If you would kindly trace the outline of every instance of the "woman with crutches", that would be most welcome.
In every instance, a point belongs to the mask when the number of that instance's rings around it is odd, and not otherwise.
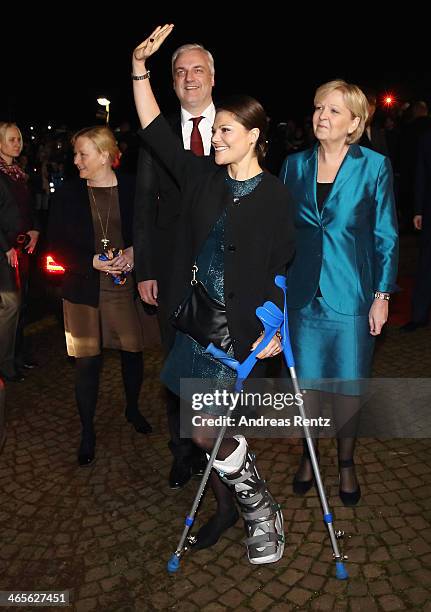
[[[265,149],[266,116],[260,104],[252,98],[239,96],[218,107],[213,129],[212,143],[215,153],[214,158],[197,157],[185,151],[161,115],[150,85],[146,61],[160,46],[173,29],[172,24],[157,28],[133,53],[132,74],[136,106],[142,127],[141,136],[172,174],[182,190],[182,205],[176,253],[173,263],[171,294],[168,299],[172,312],[181,304],[190,292],[191,269],[195,267],[196,280],[202,281],[209,295],[225,305],[227,322],[232,344],[231,353],[241,362],[261,340],[261,327],[254,313],[266,299],[282,305],[282,298],[274,285],[274,275],[284,272],[293,252],[293,240],[290,197],[284,185],[275,177],[261,170]],[[244,437],[224,438],[220,446],[211,477],[211,485],[217,501],[217,513],[198,532],[195,548],[205,548],[217,542],[222,533],[236,522],[238,517],[234,499],[238,502],[245,524],[249,560],[253,563],[270,563],[280,559],[284,546],[282,514],[258,473]],[[222,387],[233,380],[228,368],[214,359],[184,333],[177,332],[175,344],[167,360],[162,376],[165,384],[178,394],[180,378],[201,378],[216,379]],[[180,69],[190,96],[199,85],[200,65]],[[194,434],[194,441],[208,452],[212,449],[217,431],[199,428]],[[280,339],[275,334],[258,356],[260,360],[276,355],[281,352]],[[205,410],[211,414],[217,414],[215,406]],[[260,375],[256,366],[254,376]]]
[[[289,187],[295,201],[295,223],[297,230],[297,254],[288,275],[288,302],[292,347],[301,386],[309,390],[304,397],[306,417],[318,417],[321,409],[322,391],[329,391],[338,439],[339,494],[344,505],[351,506],[358,504],[361,493],[354,466],[354,452],[360,412],[361,379],[370,378],[375,336],[379,335],[387,319],[390,294],[396,289],[398,250],[397,223],[393,192],[391,163],[388,158],[357,144],[366,126],[368,107],[366,97],[357,86],[338,80],[324,84],[317,89],[314,101],[313,129],[318,142],[313,148],[286,158],[280,177]],[[313,470],[305,440],[302,460],[293,482],[294,491],[298,494],[305,494],[313,484]]]

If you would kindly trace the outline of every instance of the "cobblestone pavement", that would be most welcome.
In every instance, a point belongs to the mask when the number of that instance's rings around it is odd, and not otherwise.
[[[66,360],[63,335],[54,319],[45,319],[32,328],[41,366],[29,374],[25,382],[7,387],[8,435],[0,460],[0,590],[70,590],[75,611],[110,612],[161,610],[217,612],[221,611],[358,610],[366,611],[431,610],[431,441],[426,439],[360,439],[356,455],[363,496],[357,508],[344,508],[337,494],[336,450],[332,440],[321,442],[322,472],[337,529],[345,530],[344,550],[350,580],[336,581],[329,543],[315,488],[302,498],[292,495],[291,482],[301,449],[299,440],[257,440],[253,442],[263,474],[284,511],[287,536],[284,557],[275,565],[253,566],[247,561],[240,522],[210,550],[186,553],[177,575],[167,575],[166,564],[175,548],[198,482],[192,481],[181,492],[171,492],[166,483],[170,465],[163,395],[158,379],[161,355],[156,348],[146,352],[146,377],[140,405],[155,429],[149,437],[135,432],[125,419],[118,355],[106,352],[97,419],[97,460],[93,468],[79,469],[75,461],[80,428],[73,397],[73,366]],[[374,375],[429,377],[431,372],[431,327],[405,336],[392,326],[378,347]],[[198,517],[199,524],[210,515],[215,505],[208,493]]]

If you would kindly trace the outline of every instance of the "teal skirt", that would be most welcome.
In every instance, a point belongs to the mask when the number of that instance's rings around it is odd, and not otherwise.
[[[368,315],[343,315],[331,309],[322,297],[316,297],[306,306],[301,309],[289,309],[289,327],[297,374],[301,388],[320,390],[348,395],[359,395],[363,393],[370,375],[374,348],[374,339],[369,330]]]

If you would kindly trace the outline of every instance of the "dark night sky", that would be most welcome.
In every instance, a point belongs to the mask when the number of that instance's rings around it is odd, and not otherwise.
[[[153,85],[163,109],[173,108],[176,100],[171,88],[170,55],[177,46],[186,42],[200,42],[213,52],[216,65],[216,99],[233,92],[247,93],[256,97],[263,103],[269,114],[279,119],[305,115],[311,111],[313,92],[318,84],[337,77],[373,87],[381,94],[386,90],[394,91],[401,100],[424,99],[431,103],[431,69],[412,63],[417,56],[410,45],[407,51],[387,41],[373,42],[372,48],[352,43],[356,35],[336,32],[331,36],[326,32],[321,36],[303,25],[298,29],[297,22],[288,23],[280,18],[277,25],[257,13],[252,17],[237,19],[229,15],[202,19],[200,25],[185,25],[184,17],[178,20],[170,13],[151,18],[142,10],[136,18],[126,1],[127,11],[107,14],[102,4],[98,5],[99,14],[97,21],[71,10],[62,16],[52,10],[42,17],[39,12],[37,27],[22,35],[23,44],[13,43],[13,61],[3,62],[2,93],[0,97],[0,119],[16,120],[21,125],[45,121],[62,122],[77,128],[96,122],[97,96],[103,95],[111,99],[111,125],[116,126],[124,117],[136,121],[131,94],[130,57],[132,48],[150,33],[154,25],[172,20],[176,25],[174,32],[150,63]]]

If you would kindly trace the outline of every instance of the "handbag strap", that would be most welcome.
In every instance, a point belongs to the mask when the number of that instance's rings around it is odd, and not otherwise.
[[[191,279],[190,283],[192,286],[197,284],[198,282],[196,275],[199,269],[195,262],[192,267],[191,271],[192,275],[192,279]]]

